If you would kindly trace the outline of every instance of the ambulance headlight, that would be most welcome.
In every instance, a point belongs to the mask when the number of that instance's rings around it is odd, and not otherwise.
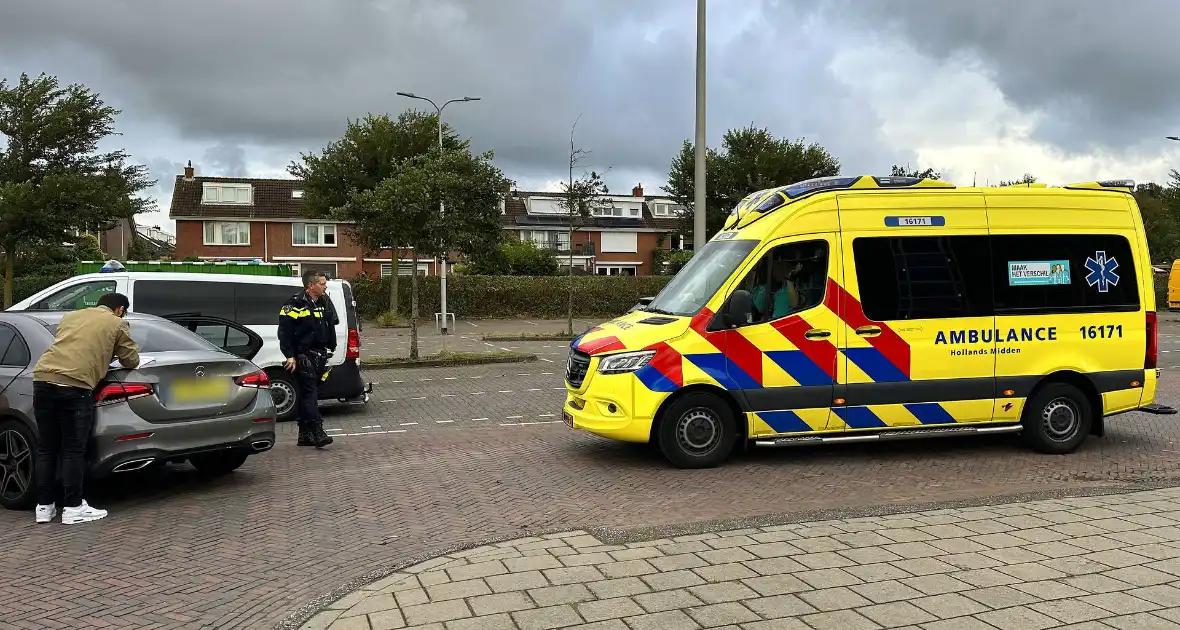
[[[597,370],[600,374],[616,374],[634,372],[647,365],[655,355],[655,351],[642,351],[638,352],[631,352],[611,355],[601,358]]]

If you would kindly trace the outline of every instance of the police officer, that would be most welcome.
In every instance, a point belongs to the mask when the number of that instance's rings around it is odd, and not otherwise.
[[[298,445],[322,448],[334,441],[323,429],[323,420],[318,411],[318,384],[326,377],[327,361],[336,348],[334,324],[337,315],[328,303],[326,275],[317,271],[308,271],[301,276],[305,289],[288,300],[280,311],[278,333],[281,351],[286,358],[285,369],[295,374],[298,388]]]

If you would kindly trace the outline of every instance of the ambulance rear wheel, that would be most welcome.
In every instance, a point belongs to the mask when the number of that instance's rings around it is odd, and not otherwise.
[[[1031,447],[1040,452],[1051,454],[1065,454],[1075,451],[1090,434],[1094,411],[1090,402],[1084,394],[1074,386],[1064,383],[1049,383],[1030,399],[1024,410],[1022,420],[1023,428],[1022,433]]]
[[[658,445],[667,460],[675,466],[681,468],[708,468],[720,465],[731,454],[737,435],[733,411],[722,400],[708,393],[700,392],[688,394],[674,401],[666,410],[658,429]]]

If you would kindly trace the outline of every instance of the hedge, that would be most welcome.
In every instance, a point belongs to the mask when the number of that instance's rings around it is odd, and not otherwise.
[[[569,276],[530,277],[524,276],[474,276],[461,275],[448,277],[448,310],[463,318],[517,318],[560,319],[567,315]],[[671,278],[663,276],[574,276],[574,315],[578,317],[613,317],[625,312],[635,305],[641,297],[655,296]],[[389,307],[390,278],[359,277],[351,279],[359,312],[364,319],[372,319]],[[435,276],[419,277],[419,318],[432,321],[434,313],[439,311],[439,278]],[[409,313],[411,277],[401,277],[399,281],[399,301],[404,315]]]

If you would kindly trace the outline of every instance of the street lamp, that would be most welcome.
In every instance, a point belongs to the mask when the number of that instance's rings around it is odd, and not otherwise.
[[[440,152],[443,148],[443,131],[442,112],[448,104],[459,102],[472,102],[482,100],[478,97],[466,97],[448,100],[440,106],[431,99],[408,92],[397,92],[397,95],[428,102],[436,109],[438,120],[438,137]],[[440,275],[441,334],[448,335],[447,313],[447,279],[448,253],[444,251]],[[444,213],[444,202],[440,198],[440,214]],[[412,273],[416,274],[418,269],[413,269]],[[394,273],[398,273],[395,267]]]
[[[699,251],[705,245],[706,233],[706,134],[705,113],[706,99],[705,80],[706,68],[705,64],[706,46],[706,0],[697,0],[696,79],[696,98],[694,186],[694,251]]]

